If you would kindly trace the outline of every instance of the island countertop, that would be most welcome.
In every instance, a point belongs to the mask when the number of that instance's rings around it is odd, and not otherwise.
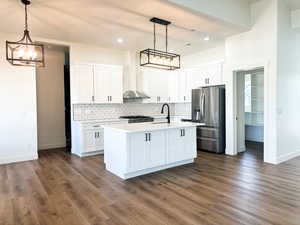
[[[106,128],[115,129],[120,130],[124,132],[137,132],[150,131],[161,130],[170,129],[183,128],[201,126],[205,125],[206,124],[187,122],[171,122],[170,124],[163,122],[150,122],[152,123],[146,122],[148,123],[140,123],[122,124],[118,124],[104,125],[101,127]]]

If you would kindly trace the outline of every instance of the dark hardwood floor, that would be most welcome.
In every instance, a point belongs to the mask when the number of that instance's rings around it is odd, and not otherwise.
[[[39,160],[0,166],[0,225],[7,225],[110,225],[198,225],[202,224],[229,225],[247,224],[252,225],[293,225],[300,224],[300,158],[276,166],[265,164],[259,159],[242,154],[236,157],[200,152],[196,163],[124,181],[104,170],[103,156],[96,156],[80,159],[61,150],[41,151]]]

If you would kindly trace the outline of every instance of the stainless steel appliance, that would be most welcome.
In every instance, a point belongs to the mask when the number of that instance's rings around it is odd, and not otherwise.
[[[225,86],[221,86],[203,87],[196,89],[192,89],[192,121],[196,122],[205,123],[205,126],[201,126],[197,127],[197,149],[202,150],[209,151],[217,153],[225,153]]]
[[[138,123],[149,122],[153,122],[154,120],[154,118],[152,117],[146,116],[142,116],[139,115],[135,116],[122,116],[119,118],[124,119],[128,119],[128,123]]]

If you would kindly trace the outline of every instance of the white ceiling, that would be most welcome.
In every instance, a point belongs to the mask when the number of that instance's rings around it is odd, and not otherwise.
[[[43,38],[56,39],[66,41],[87,43],[120,48],[125,49],[135,49],[140,50],[153,46],[153,25],[148,20],[154,16],[169,20],[173,23],[169,28],[169,34],[170,40],[169,49],[173,49],[177,52],[182,53],[190,53],[213,46],[223,41],[225,37],[241,32],[238,28],[232,25],[226,24],[220,22],[199,14],[194,14],[190,11],[168,3],[162,0],[52,0],[33,0],[32,4],[29,8],[29,27],[33,37],[38,36]],[[14,33],[22,34],[24,19],[24,15],[23,6],[19,0],[1,0],[0,11],[0,31]],[[164,43],[164,37],[160,36],[157,44],[162,47]],[[124,39],[124,44],[117,44],[116,39],[120,37]],[[211,41],[204,41],[203,39],[208,33],[211,37]],[[158,29],[159,35],[164,35],[164,29]],[[190,47],[185,46],[188,43],[192,43]]]

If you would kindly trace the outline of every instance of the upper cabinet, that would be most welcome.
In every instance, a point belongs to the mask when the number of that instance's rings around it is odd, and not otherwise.
[[[220,85],[223,84],[223,62],[217,62],[204,65],[193,68],[171,71],[152,69],[142,69],[142,88],[144,92],[150,96],[150,99],[145,100],[144,102],[151,103],[162,103],[166,102],[173,103],[187,103],[191,102],[191,90],[200,87]]]
[[[71,67],[71,89],[72,103],[86,103],[123,103],[123,66],[117,66],[94,64],[81,64],[79,65],[75,65]]]
[[[75,65],[71,67],[71,75],[72,73],[71,82],[71,89],[72,93],[71,94],[73,103],[92,103],[93,101],[94,92],[93,87],[93,78],[94,80],[93,73],[93,66],[89,65]]]
[[[175,101],[174,96],[173,96],[177,88],[176,80],[176,76],[172,77],[173,73],[170,71],[163,70],[147,69],[143,69],[142,72],[142,86],[144,92],[148,95],[149,95],[150,99],[147,99],[143,102],[152,103],[159,103],[170,102],[174,99]]]

